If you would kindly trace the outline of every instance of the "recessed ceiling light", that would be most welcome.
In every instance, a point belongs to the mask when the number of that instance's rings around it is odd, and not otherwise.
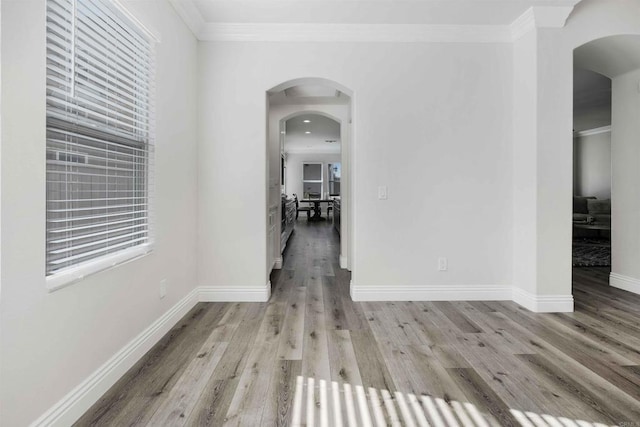
[[[311,132],[310,131],[306,131],[305,134],[311,134]]]
[[[310,123],[310,120],[306,119],[307,120],[303,120],[304,123]]]

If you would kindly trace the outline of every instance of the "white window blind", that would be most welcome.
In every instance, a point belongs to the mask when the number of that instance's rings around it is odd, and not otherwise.
[[[46,272],[48,276],[90,263],[108,255],[122,256],[122,252],[148,248],[152,239],[150,199],[152,191],[153,136],[154,42],[110,0],[47,0],[47,153]]]

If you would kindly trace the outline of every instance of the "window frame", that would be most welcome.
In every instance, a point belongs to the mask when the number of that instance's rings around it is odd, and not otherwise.
[[[305,183],[320,183],[320,189],[321,187],[320,195],[320,199],[323,199],[324,193],[324,162],[312,161],[302,161],[302,179],[303,197],[305,193]],[[320,180],[305,180],[304,169],[305,165],[320,165]],[[305,199],[309,199],[306,196]]]
[[[148,44],[151,53],[148,64],[149,73],[147,82],[149,85],[147,106],[149,125],[149,134],[144,146],[146,151],[145,165],[146,171],[144,185],[147,209],[146,228],[146,241],[124,249],[106,253],[93,258],[73,264],[50,273],[45,264],[45,279],[46,287],[49,292],[59,289],[80,281],[89,276],[127,263],[136,260],[152,253],[155,245],[155,216],[154,212],[155,174],[155,105],[156,56],[155,51],[157,45],[160,41],[158,34],[150,30],[117,0],[99,0],[101,4],[123,22]],[[45,226],[46,231],[44,243],[46,258],[49,251],[48,246],[49,228]],[[45,196],[48,211],[49,199],[49,191]],[[128,35],[120,33],[119,36],[127,40]],[[76,29],[75,23],[71,31],[75,33]],[[51,150],[48,141],[46,150]],[[47,166],[47,176],[51,172]],[[46,124],[47,132],[50,124]],[[109,37],[109,32],[103,37]],[[48,25],[45,21],[48,33]],[[47,77],[49,70],[47,65]],[[108,228],[109,222],[105,222]]]

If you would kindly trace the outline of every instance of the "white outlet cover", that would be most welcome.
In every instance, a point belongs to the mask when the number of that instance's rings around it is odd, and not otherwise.
[[[387,186],[379,186],[378,189],[378,199],[382,200],[386,200],[388,196]]]

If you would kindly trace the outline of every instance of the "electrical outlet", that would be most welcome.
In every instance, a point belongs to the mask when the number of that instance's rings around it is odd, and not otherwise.
[[[166,296],[167,290],[167,279],[164,279],[160,281],[159,292],[159,296],[160,298],[164,298]]]
[[[448,263],[447,258],[441,257],[439,258],[438,259],[438,270],[441,271],[447,271],[448,265]]]
[[[378,199],[381,200],[385,200],[388,198],[388,194],[387,187],[385,186],[379,186],[378,189]]]

